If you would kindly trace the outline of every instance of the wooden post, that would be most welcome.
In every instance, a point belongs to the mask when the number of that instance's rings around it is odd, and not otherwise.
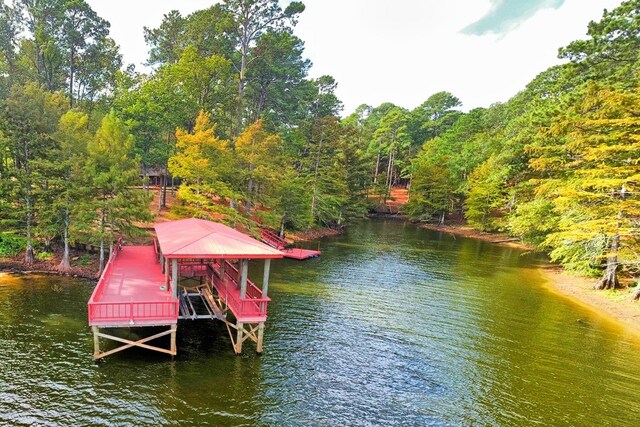
[[[164,258],[164,262],[163,266],[164,266],[165,282],[165,286],[168,291],[169,287],[169,260],[168,258]]]
[[[257,353],[262,353],[263,351],[263,346],[264,326],[264,322],[260,322],[259,325],[258,329],[257,344]]]
[[[173,324],[175,325],[171,325],[171,343],[170,350],[172,355],[176,355],[177,354],[176,341],[176,337],[177,325]]]
[[[240,354],[242,351],[242,346],[244,338],[243,333],[244,335],[244,327],[243,323],[237,323],[237,336],[236,340],[235,349],[236,354]]]
[[[244,298],[246,295],[246,290],[248,271],[248,259],[242,259],[241,264],[241,273],[240,294],[240,298]]]
[[[165,273],[165,259],[162,254],[163,253],[160,253],[159,258],[160,266],[161,264],[162,273]]]
[[[264,266],[263,280],[262,289],[262,297],[265,298],[268,296],[268,289],[269,281],[270,267],[271,259],[265,259]]]
[[[177,298],[178,292],[178,260],[174,258],[173,260],[172,258],[172,290],[174,298]]]
[[[97,357],[100,353],[99,338],[98,333],[99,335],[99,328],[93,325],[92,329],[94,337],[94,358],[98,358]]]

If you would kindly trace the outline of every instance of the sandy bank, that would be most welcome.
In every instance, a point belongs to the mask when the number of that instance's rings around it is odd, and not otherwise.
[[[592,288],[597,279],[582,277],[568,273],[558,266],[550,266],[542,269],[544,275],[547,279],[547,288],[558,295],[568,298],[582,306],[587,308],[616,323],[638,337],[640,340],[640,302],[631,301],[631,295],[635,288],[626,288],[614,290],[597,291]],[[533,248],[507,235],[498,233],[488,233],[476,230],[471,227],[463,225],[450,225],[440,226],[428,224],[423,224],[419,227],[466,237],[478,239],[496,244],[505,245],[531,251]]]
[[[552,292],[567,298],[591,310],[621,326],[640,339],[640,303],[631,300],[631,295],[635,288],[625,288],[614,290],[594,290],[593,286],[597,279],[578,276],[565,272],[559,267],[542,268],[544,275],[547,279],[547,288]]]

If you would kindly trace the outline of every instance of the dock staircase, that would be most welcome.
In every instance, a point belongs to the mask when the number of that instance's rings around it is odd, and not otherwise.
[[[282,252],[286,258],[301,260],[318,257],[322,253],[318,250],[311,250],[299,248],[290,248],[285,240],[275,233],[266,229],[261,229],[261,238],[263,242]]]

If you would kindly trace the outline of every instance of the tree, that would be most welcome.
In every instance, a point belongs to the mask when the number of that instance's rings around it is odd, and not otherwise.
[[[109,243],[110,252],[117,233],[123,235],[131,235],[137,232],[135,221],[150,220],[149,205],[150,200],[146,193],[136,188],[141,182],[139,175],[139,159],[133,156],[133,139],[124,124],[112,111],[103,118],[100,127],[88,144],[84,174],[88,181],[84,184],[86,191],[82,205],[78,207],[80,214],[79,228],[93,240],[100,241],[100,264],[99,275],[102,271],[105,263],[105,244]]]
[[[55,223],[61,223],[61,227],[64,248],[63,255],[59,268],[62,272],[70,270],[69,249],[70,231],[77,212],[75,205],[82,193],[84,159],[87,151],[87,143],[90,139],[90,134],[87,129],[88,116],[80,112],[71,110],[61,117],[57,131],[54,136],[59,145],[56,156],[49,159],[55,164],[57,170],[52,185],[53,196],[51,205],[49,209],[54,213]]]
[[[185,24],[185,17],[184,19],[178,10],[173,10],[168,13],[163,15],[163,19],[159,28],[153,29],[146,27],[143,28],[145,41],[149,48],[149,57],[147,64],[151,65],[158,64],[165,64],[177,62],[185,46],[184,40]]]
[[[182,129],[176,130],[176,152],[169,160],[169,170],[173,175],[182,179],[182,184],[178,194],[181,200],[202,209],[214,207],[214,198],[219,196],[235,198],[232,188],[225,179],[230,176],[234,167],[232,154],[228,147],[228,143],[215,135],[216,126],[210,122],[210,115],[202,110],[197,118],[192,133]]]
[[[564,112],[556,117],[551,126],[543,130],[542,138],[539,144],[529,147],[534,157],[530,163],[532,168],[546,175],[538,181],[538,196],[551,199],[559,216],[558,230],[548,235],[545,242],[551,249],[552,258],[583,269],[597,267],[606,258],[606,269],[601,279],[596,285],[597,289],[615,288],[619,284],[617,274],[620,265],[636,264],[638,260],[638,223],[640,216],[640,203],[637,196],[640,177],[640,142],[637,136],[640,131],[640,98],[637,94],[637,89],[631,92],[607,88],[603,89],[594,84],[589,84],[584,91],[582,99]]]
[[[425,144],[416,158],[412,160],[411,169],[412,182],[409,193],[410,197],[406,210],[409,217],[414,220],[428,221],[437,215],[439,224],[443,225],[446,214],[451,210],[451,201],[454,189],[454,181],[451,175],[452,170],[449,164],[449,156],[437,154],[435,140]]]
[[[402,154],[412,143],[406,124],[406,112],[399,108],[393,108],[386,113],[380,121],[373,135],[376,155],[376,164],[373,181],[376,185],[378,182],[378,176],[381,172],[381,161],[385,155],[387,159],[384,187],[378,186],[385,202],[390,195],[391,188],[398,176],[398,169],[402,170],[402,162],[400,168],[397,167],[398,157],[403,161]]]
[[[110,87],[113,83],[116,70],[121,67],[121,58],[116,45],[109,37],[109,23],[98,16],[84,0],[55,0],[51,1],[33,0],[21,0],[26,16],[27,27],[34,39],[28,40],[23,52],[30,56],[39,77],[39,81],[50,91],[66,89],[70,107],[74,106],[77,100],[92,100],[102,91]]]
[[[245,206],[245,212],[249,214],[252,206],[260,200],[260,190],[268,189],[273,181],[278,180],[278,175],[282,168],[282,145],[280,137],[266,132],[261,121],[257,121],[245,129],[238,137],[235,142],[236,165],[241,176],[241,182],[246,189]]]
[[[250,58],[251,49],[257,41],[268,31],[291,31],[291,27],[295,25],[297,16],[304,11],[304,5],[300,2],[292,1],[283,12],[276,0],[225,0],[223,8],[232,16],[235,27],[233,33],[236,38],[236,47],[238,55],[238,62],[236,66],[238,73],[237,108],[235,126],[235,134],[239,133],[242,126],[242,121],[244,113],[244,102],[247,79],[247,71],[254,58]]]
[[[467,199],[465,203],[465,215],[470,225],[486,231],[493,231],[499,227],[494,217],[499,215],[501,207],[505,206],[505,200],[507,196],[506,188],[506,178],[509,172],[509,164],[505,165],[499,156],[492,156],[480,165],[470,174],[468,185],[469,186]]]
[[[431,95],[425,102],[409,113],[407,125],[412,138],[416,143],[421,144],[435,137],[440,135],[454,123],[462,113],[454,108],[462,105],[459,99],[450,93],[443,91]]]
[[[161,25],[157,29],[144,28],[145,41],[149,47],[149,58],[147,62],[150,65],[164,65],[176,63],[182,55],[185,49],[189,46],[195,49],[199,56],[206,57],[216,55],[228,58],[232,55],[235,45],[235,38],[232,34],[235,27],[232,17],[224,8],[222,4],[216,4],[206,9],[199,10],[183,18],[179,11],[173,10],[164,15]]]
[[[612,84],[623,85],[628,89],[634,87],[638,81],[637,66],[640,59],[640,0],[629,0],[624,2],[612,11],[605,10],[601,21],[591,21],[588,26],[588,40],[578,40],[559,50],[558,57],[571,60],[585,81],[590,79],[607,80]]]
[[[305,80],[309,68],[311,64],[309,60],[302,57],[304,44],[300,39],[285,31],[276,32],[270,31],[257,40],[256,45],[250,53],[254,59],[252,66],[247,72],[247,85],[246,89],[247,105],[251,120],[264,119],[271,128],[281,124],[286,125],[298,122],[306,117],[304,113],[305,100],[309,95],[309,82]]]
[[[53,143],[52,136],[56,129],[59,118],[65,110],[66,100],[60,94],[47,92],[34,83],[25,86],[14,85],[7,100],[3,118],[5,134],[7,141],[8,154],[13,162],[9,171],[5,172],[8,176],[11,194],[14,206],[11,215],[17,228],[25,233],[27,242],[25,261],[28,265],[34,262],[33,229],[38,218],[39,208],[37,181],[40,171],[35,163],[36,159],[43,158],[48,149]]]
[[[350,160],[350,156],[345,155],[345,146],[351,138],[350,130],[340,125],[336,116],[328,116],[314,120],[311,136],[308,142],[307,155],[303,161],[302,171],[307,180],[307,188],[310,194],[310,217],[317,223],[325,226],[335,224],[341,224],[344,219],[344,212],[345,206],[348,202],[350,193],[349,188],[347,168],[346,162]]]

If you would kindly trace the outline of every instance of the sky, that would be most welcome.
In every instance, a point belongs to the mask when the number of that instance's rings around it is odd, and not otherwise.
[[[599,20],[604,9],[610,10],[618,6],[623,0],[303,0],[306,7],[294,32],[305,42],[305,55],[314,63],[309,76],[332,75],[338,82],[337,95],[344,103],[346,116],[362,103],[376,106],[384,102],[390,102],[412,110],[437,91],[449,91],[461,100],[465,111],[506,101],[527,85],[536,75],[561,61],[557,57],[558,49],[577,39],[586,38],[587,24],[592,20]],[[143,27],[158,28],[164,14],[175,8],[185,15],[213,4],[215,0],[86,0],[96,12],[111,23],[111,35],[120,46],[124,62],[135,64],[138,70],[144,71],[148,52],[143,35]]]

